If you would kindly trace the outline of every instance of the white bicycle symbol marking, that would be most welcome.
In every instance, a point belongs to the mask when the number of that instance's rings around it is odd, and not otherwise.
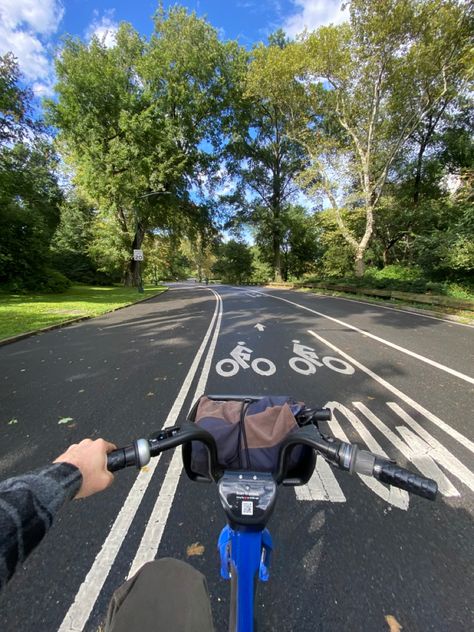
[[[258,375],[267,376],[273,375],[276,371],[276,366],[272,361],[266,358],[256,358],[250,361],[251,355],[254,351],[247,347],[244,342],[239,342],[237,346],[230,352],[230,358],[225,358],[216,363],[216,372],[223,377],[231,377],[237,374],[240,368],[247,369],[251,367]]]
[[[293,340],[293,352],[297,356],[290,358],[289,363],[290,367],[295,371],[303,375],[310,375],[315,373],[318,367],[325,366],[332,370],[346,375],[350,375],[354,374],[355,370],[350,364],[338,358],[330,356],[324,356],[319,361],[319,356],[315,353],[314,349],[308,346],[300,344],[299,340]]]

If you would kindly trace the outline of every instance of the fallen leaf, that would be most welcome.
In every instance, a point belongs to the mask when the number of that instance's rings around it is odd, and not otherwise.
[[[74,420],[70,417],[65,417],[60,419],[59,418],[58,424],[66,424]]]
[[[194,543],[187,547],[186,552],[186,553],[188,557],[195,556],[200,556],[204,553],[205,547],[201,544],[197,542]]]
[[[389,627],[390,632],[399,632],[403,629],[402,627],[393,615],[387,615],[386,614],[385,619]]]
[[[8,425],[13,425],[18,423],[18,420],[15,418],[11,419],[8,423]]]
[[[147,466],[143,466],[141,469],[142,472],[149,472],[149,467]]]

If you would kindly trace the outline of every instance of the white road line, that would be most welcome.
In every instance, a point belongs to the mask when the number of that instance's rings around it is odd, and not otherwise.
[[[449,452],[445,449],[445,454],[436,455],[434,450],[417,436],[405,427],[396,427],[400,434],[405,440],[401,439],[361,402],[353,402],[353,404],[396,448],[402,454],[416,466],[425,477],[434,479],[438,484],[440,492],[446,496],[459,496],[459,492],[435,463],[434,459],[441,463],[463,482],[471,487],[474,477],[470,471],[466,468]],[[400,416],[405,415],[404,411],[400,408]]]
[[[294,487],[297,499],[304,501],[308,500],[338,502],[346,502],[345,496],[335,477],[331,467],[319,454],[316,459],[316,465],[312,476],[306,485]]]
[[[452,375],[469,383],[474,384],[474,377],[469,376],[421,355],[407,349],[348,323],[322,313],[300,304],[294,302],[268,293],[267,296],[283,301],[332,321],[344,327],[347,327],[365,336],[375,340],[400,352],[415,358]]]
[[[147,525],[129,572],[128,577],[132,576],[147,562],[155,559],[168,518],[179,481],[182,468],[180,451],[175,451]],[[193,399],[193,402],[204,393],[210,370],[220,329],[222,317],[222,300],[219,296],[220,302],[220,309],[216,326],[213,336]]]
[[[455,325],[474,328],[474,325],[463,323],[450,319],[432,315],[424,314],[399,307],[392,307],[358,299],[345,297],[326,295],[314,294],[314,296],[323,299],[332,299],[353,302],[371,306],[372,307],[398,312],[402,312],[414,316],[440,321],[450,325]]]
[[[397,414],[430,446],[432,458],[444,467],[455,476],[464,484],[474,491],[474,474],[465,466],[448,450],[438,441],[433,437],[416,421],[409,415],[397,404],[389,401],[387,405]]]
[[[324,338],[320,336],[311,330],[308,330],[309,333],[329,347],[337,352],[361,370],[367,374],[380,384],[393,393],[403,401],[426,417],[430,421],[460,443],[465,448],[474,453],[474,443],[462,434],[453,428],[415,401],[362,364]]]
[[[139,474],[102,547],[84,581],[81,585],[75,599],[57,632],[82,632],[118,553],[159,461],[159,456],[151,461],[146,471],[142,470]],[[165,422],[164,427],[168,427],[174,425],[190,389],[218,316],[221,300],[219,295],[212,289],[206,287],[216,296],[216,305],[210,324],[171,410]]]
[[[335,413],[335,409],[342,413],[352,424],[358,432],[363,431],[363,435],[361,435],[369,448],[380,455],[388,458],[387,455],[375,439],[366,428],[362,425],[354,414],[344,406],[336,402],[329,402],[325,405],[333,410],[333,415],[328,424],[334,437],[346,442],[349,442],[348,438],[336,417]],[[387,487],[379,481],[370,476],[361,474],[356,475],[363,481],[365,485],[381,498],[387,502],[403,510],[408,510],[409,504],[409,497],[407,492],[391,485]]]

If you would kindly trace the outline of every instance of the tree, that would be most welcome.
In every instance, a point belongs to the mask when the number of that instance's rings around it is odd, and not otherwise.
[[[225,103],[227,63],[237,46],[221,44],[214,29],[204,21],[178,7],[173,7],[166,14],[161,10],[156,14],[154,34],[148,42],[124,23],[118,30],[116,45],[109,49],[95,37],[90,45],[69,38],[56,65],[58,101],[49,103],[50,120],[58,129],[58,142],[67,160],[74,166],[75,182],[81,191],[101,213],[104,227],[107,215],[123,234],[122,242],[128,253],[123,272],[126,284],[139,284],[138,266],[131,256],[132,250],[141,247],[146,232],[154,228],[186,230],[195,220],[196,206],[189,201],[189,189],[196,176],[212,166],[211,154],[202,148],[206,141],[211,144],[218,141],[218,116]],[[122,245],[116,252],[123,252]]]
[[[0,282],[11,283],[31,289],[38,289],[44,282],[48,274],[47,267],[50,262],[49,244],[59,221],[59,210],[63,195],[54,172],[57,163],[55,154],[47,142],[39,142],[33,146],[19,143],[12,147],[1,149],[0,176],[0,206],[2,210],[0,214]]]
[[[364,257],[374,230],[375,214],[391,167],[404,146],[423,122],[430,128],[446,102],[466,77],[467,53],[472,16],[467,5],[450,0],[380,0],[353,0],[350,4],[350,24],[322,27],[282,51],[280,58],[260,67],[254,61],[254,91],[269,92],[279,99],[280,107],[292,115],[294,126],[292,134],[306,150],[310,163],[300,179],[310,193],[324,192],[334,213],[340,232],[353,250],[356,274],[362,276],[364,269]],[[344,220],[344,209],[364,212],[365,224],[361,233],[354,233]]]
[[[252,253],[246,244],[234,240],[230,240],[220,245],[217,255],[218,259],[213,268],[213,273],[219,278],[228,283],[235,283],[240,284],[249,281],[252,275]]]
[[[55,233],[51,242],[52,262],[55,268],[60,271],[73,281],[92,284],[106,284],[120,280],[120,276],[108,275],[97,270],[97,265],[91,255],[91,248],[94,242],[94,228],[97,214],[93,208],[73,190],[63,201],[60,211],[60,221]]]
[[[23,139],[28,131],[34,127],[30,112],[31,108],[32,93],[28,89],[19,87],[20,73],[19,66],[15,58],[12,53],[7,53],[0,57],[0,147],[4,146]]]
[[[288,117],[270,97],[263,97],[256,92],[249,91],[245,94],[247,88],[252,82],[252,76],[241,75],[241,95],[235,99],[233,125],[231,129],[231,139],[226,148],[227,169],[238,185],[233,196],[228,196],[226,201],[237,210],[237,216],[233,219],[238,223],[248,223],[267,234],[271,245],[273,276],[276,281],[282,280],[282,250],[285,231],[283,217],[295,192],[294,180],[303,167],[303,152],[300,145],[288,136]],[[256,58],[271,56],[274,48],[280,50],[288,44],[280,30],[269,38],[269,47],[261,46],[253,53]],[[247,72],[251,74],[252,64]]]

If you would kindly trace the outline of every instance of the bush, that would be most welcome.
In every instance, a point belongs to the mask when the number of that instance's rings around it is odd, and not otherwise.
[[[44,269],[44,276],[40,279],[37,280],[35,286],[28,282],[29,288],[30,289],[48,293],[63,293],[70,287],[71,281],[59,271],[49,268]]]

